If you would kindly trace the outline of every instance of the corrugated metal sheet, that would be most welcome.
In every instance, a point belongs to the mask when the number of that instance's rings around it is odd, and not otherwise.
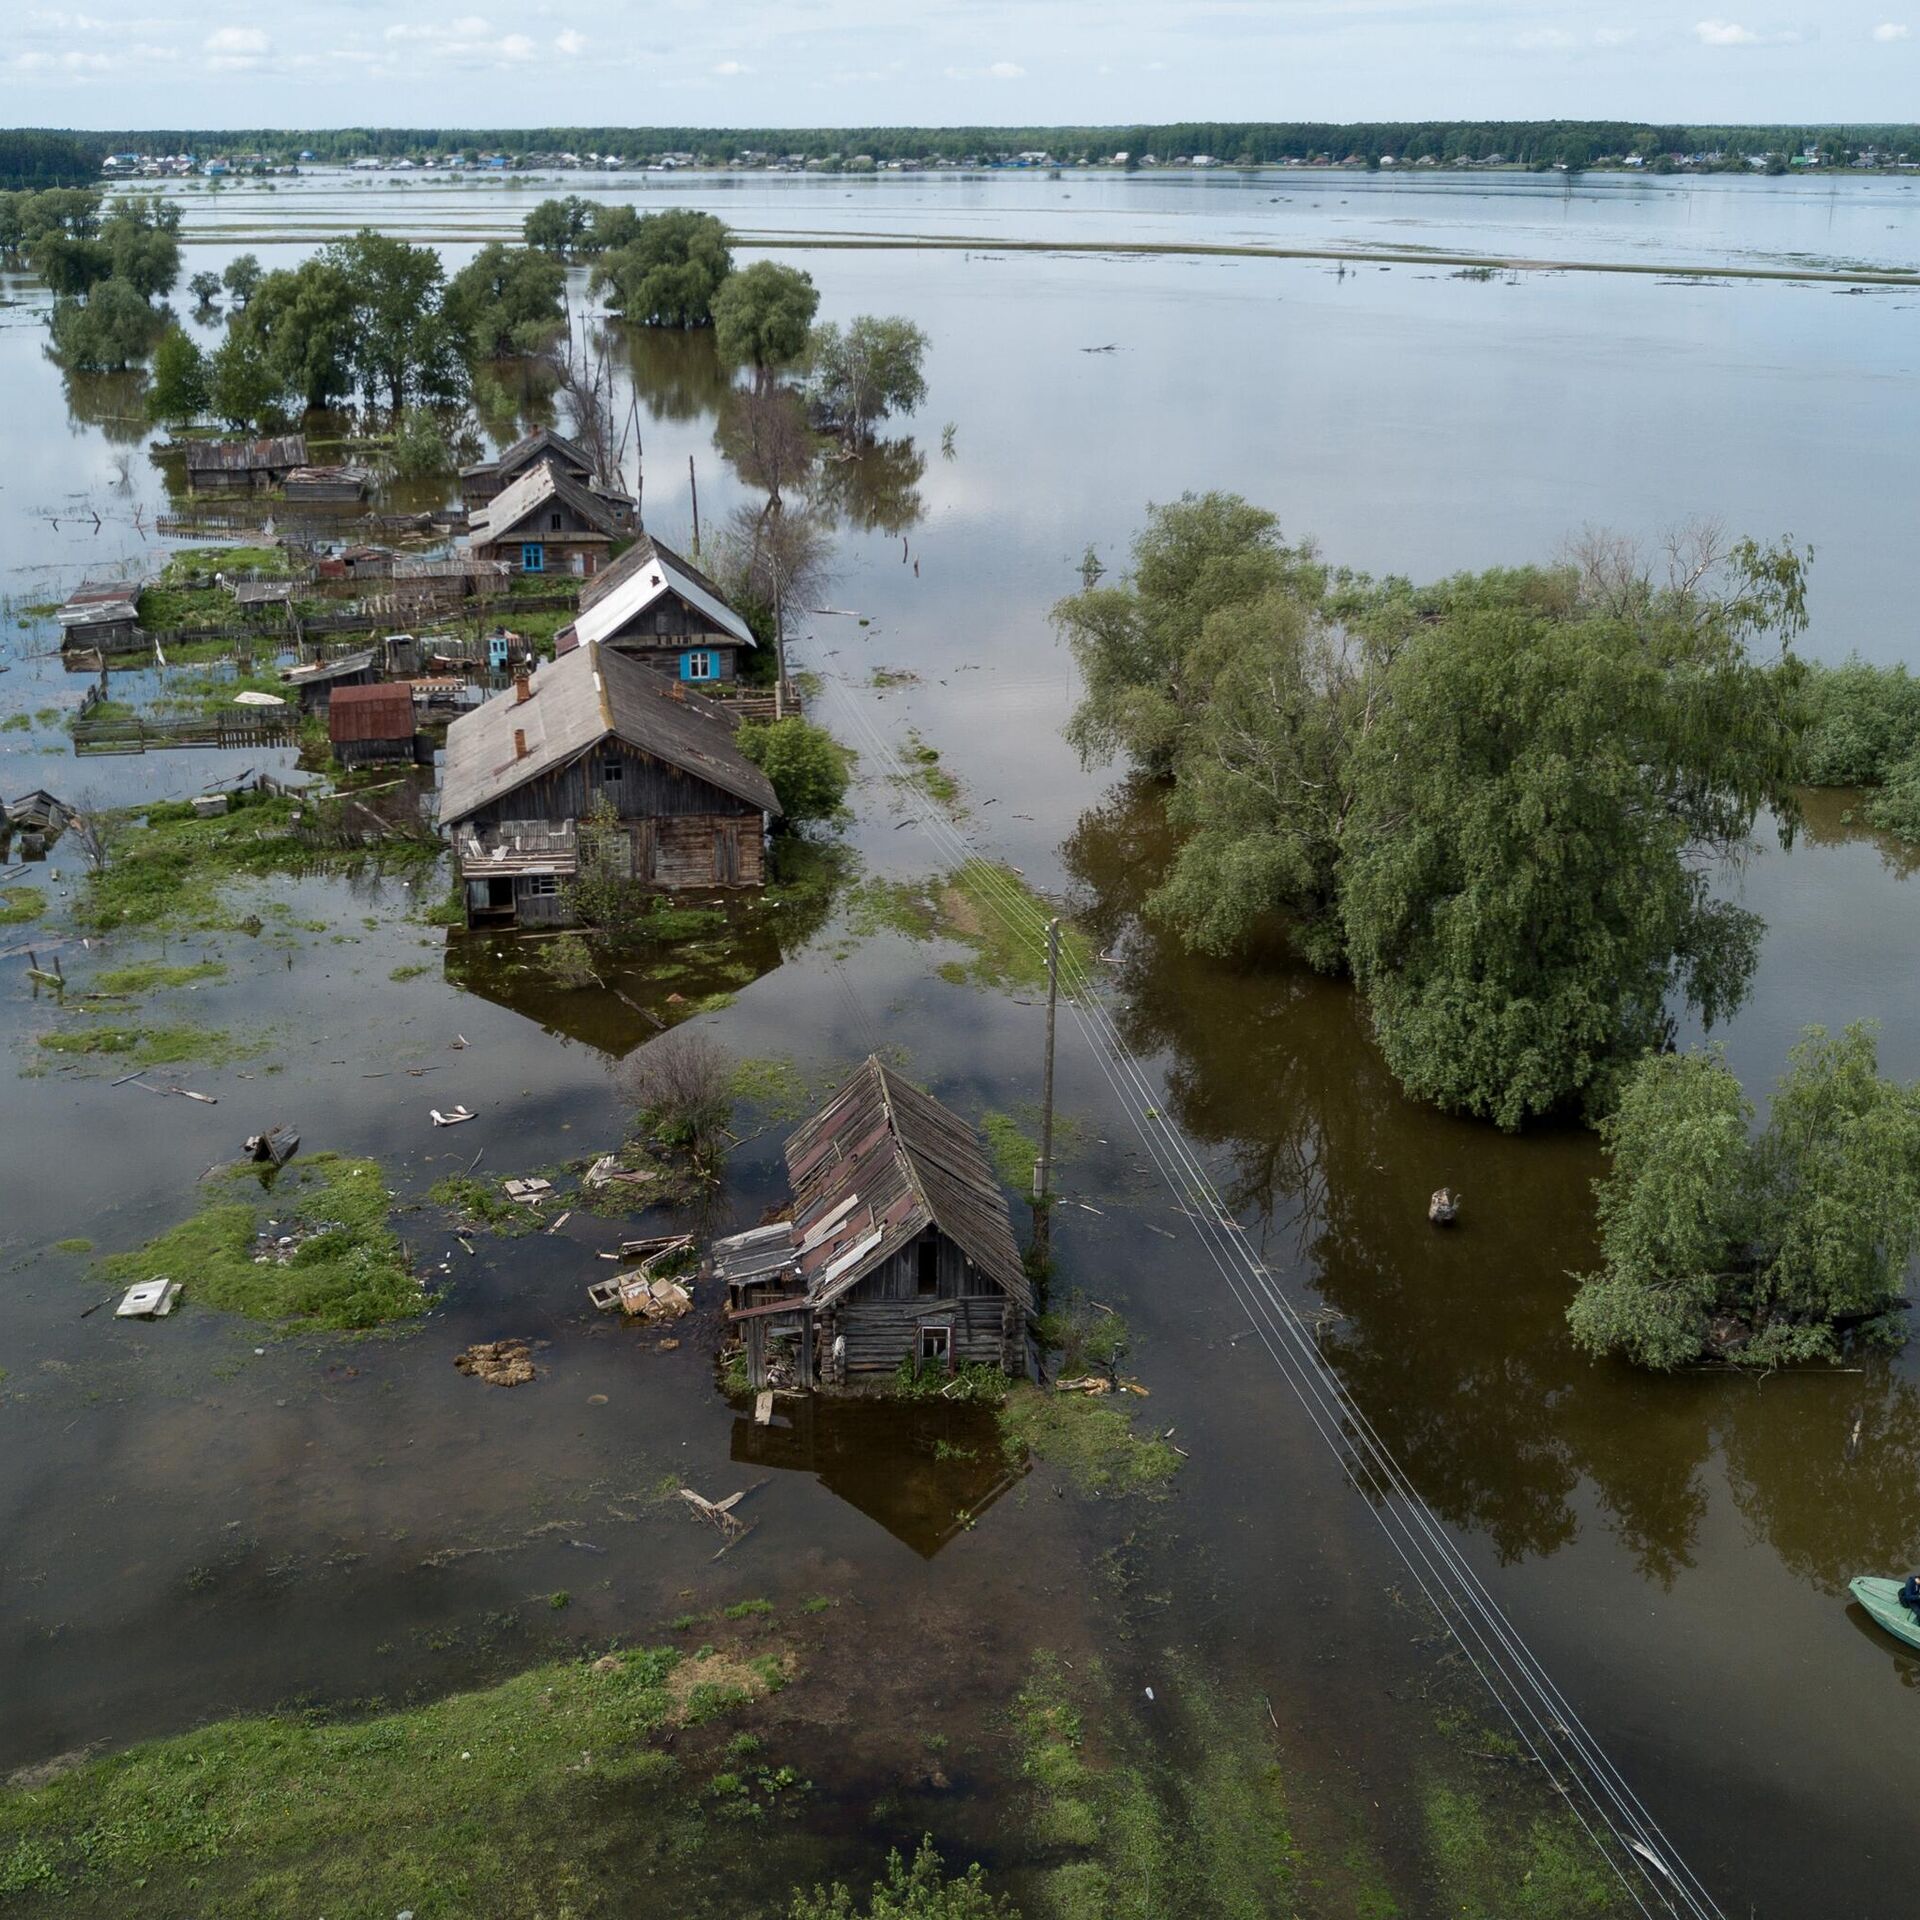
[[[89,582],[78,587],[59,609],[55,617],[63,629],[70,631],[94,626],[118,624],[136,620],[140,582]]]
[[[309,462],[304,434],[253,439],[189,442],[186,448],[186,466],[189,473],[216,472],[248,472],[256,470],[305,467]]]
[[[685,692],[648,667],[591,644],[542,665],[532,679],[532,697],[522,701],[511,689],[451,723],[447,738],[440,813],[442,825],[453,825],[526,783],[561,766],[612,734],[636,751],[700,779],[771,816],[779,816],[778,801],[764,773],[737,750],[732,719],[718,705]],[[516,754],[515,733],[524,735],[525,754]]]
[[[410,739],[415,729],[411,683],[397,682],[337,688],[329,704],[329,737],[335,743]]]

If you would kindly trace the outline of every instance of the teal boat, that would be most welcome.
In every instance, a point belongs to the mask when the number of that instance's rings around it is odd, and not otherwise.
[[[1920,1650],[1920,1617],[1901,1604],[1897,1597],[1902,1582],[1893,1579],[1863,1576],[1849,1582],[1851,1594],[1883,1629],[1910,1646]]]

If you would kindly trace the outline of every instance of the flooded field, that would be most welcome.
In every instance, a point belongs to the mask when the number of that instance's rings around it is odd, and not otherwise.
[[[1569,1275],[1593,1263],[1592,1136],[1543,1128],[1512,1139],[1402,1099],[1348,989],[1275,960],[1233,967],[1186,955],[1138,914],[1168,849],[1155,795],[1076,760],[1059,735],[1077,687],[1047,616],[1091,547],[1114,566],[1148,502],[1212,486],[1244,491],[1345,564],[1417,577],[1544,558],[1588,524],[1650,538],[1692,513],[1816,547],[1808,653],[1913,658],[1906,505],[1920,403],[1911,292],[1550,273],[1483,282],[1404,264],[994,253],[994,241],[1222,238],[1691,265],[1920,264],[1920,215],[1910,183],[1289,181],[608,181],[387,188],[322,177],[188,199],[189,271],[251,249],[272,265],[366,219],[464,258],[551,189],[709,207],[765,240],[945,232],[978,252],[800,251],[829,317],[904,312],[931,336],[926,404],[838,488],[833,584],[792,647],[816,717],[861,756],[844,868],[763,922],[641,956],[603,989],[559,986],[525,942],[448,931],[444,872],[373,862],[236,883],[213,920],[72,937],[83,859],[70,840],[3,877],[44,895],[43,916],[0,928],[0,1518],[0,1769],[185,1731],[223,1714],[425,1703],[573,1653],[688,1643],[791,1660],[792,1679],[755,1710],[767,1757],[812,1782],[791,1810],[614,1858],[632,1914],[775,1912],[793,1882],[866,1871],[925,1831],[1045,1914],[1082,1850],[1039,1802],[1024,1740],[1041,1652],[1102,1677],[1088,1753],[1149,1780],[1170,1823],[1211,1754],[1278,1771],[1299,1861],[1292,1905],[1317,1915],[1605,1911],[1574,1880],[1558,1906],[1509,1905],[1462,1864],[1461,1805],[1525,1826],[1553,1796],[1486,1736],[1489,1707],[1197,1235],[1191,1195],[1163,1181],[1114,1084],[1114,1054],[1063,1020],[1057,1280],[1127,1317],[1141,1432],[1168,1433],[1186,1456],[1164,1491],[1126,1496],[1005,1450],[980,1409],[821,1405],[765,1430],[717,1376],[713,1290],[664,1336],[588,1306],[605,1254],[631,1233],[751,1226],[783,1195],[779,1143],[794,1114],[876,1051],[964,1114],[1033,1126],[1044,1015],[1026,974],[886,900],[929,898],[970,849],[1069,907],[1099,953],[1100,999],[1266,1268],[1474,1570],[1727,1913],[1893,1916],[1920,1871],[1907,1765],[1920,1750],[1920,1667],[1848,1609],[1846,1579],[1920,1558],[1920,1358],[1812,1376],[1650,1378],[1584,1359],[1566,1338]],[[44,295],[12,278],[0,316],[8,459],[0,484],[0,796],[43,786],[82,806],[181,799],[255,769],[298,780],[292,749],[74,758],[62,724],[90,681],[61,671],[50,604],[88,574],[165,554],[166,477],[127,382],[66,380],[43,355]],[[294,1333],[197,1305],[158,1323],[115,1322],[97,1265],[194,1214],[245,1134],[281,1122],[323,1151],[377,1160],[430,1307],[375,1337]],[[1920,1076],[1915,860],[1825,794],[1790,852],[1772,836],[1720,882],[1768,923],[1753,995],[1721,1037],[1749,1089],[1770,1083],[1802,1025],[1877,1019],[1884,1071]],[[721,1193],[673,1216],[547,1207],[534,1231],[494,1232],[429,1196],[452,1176],[572,1175],[630,1130],[623,1071],[667,1019],[756,1065]],[[724,381],[707,340],[621,342],[642,418],[646,523],[676,546],[690,537],[689,457],[711,523],[745,494],[714,438]],[[110,1018],[184,1050],[153,1073],[42,1042]],[[532,1342],[536,1379],[504,1392],[454,1370],[461,1349],[503,1337]],[[723,1557],[678,1488],[746,1495],[752,1531]],[[1148,1875],[1112,1912],[1261,1911]],[[958,784],[944,809],[893,775],[911,734]],[[101,1010],[79,999],[110,967],[186,968]],[[1461,1230],[1433,1235],[1424,1201],[1443,1182],[1467,1196]],[[62,958],[66,1006],[27,978],[27,949]],[[116,699],[161,694],[151,671],[113,677]]]

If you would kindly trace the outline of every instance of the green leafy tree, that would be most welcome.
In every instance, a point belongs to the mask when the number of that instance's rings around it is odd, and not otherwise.
[[[901,317],[858,316],[844,330],[831,322],[814,330],[809,343],[815,401],[826,421],[851,443],[871,438],[876,422],[896,411],[912,411],[927,395],[922,365],[929,340],[917,325]]]
[[[398,478],[423,479],[453,471],[454,456],[440,423],[432,412],[425,408],[408,408],[400,417],[389,453],[389,467]]]
[[[1836,1356],[1850,1331],[1897,1343],[1905,1334],[1898,1312],[1903,1275],[1920,1239],[1920,1091],[1880,1077],[1872,1031],[1857,1024],[1837,1038],[1809,1027],[1774,1095],[1766,1130],[1751,1138],[1752,1109],[1719,1052],[1645,1056],[1625,1082],[1618,1106],[1601,1128],[1611,1168],[1597,1186],[1603,1266],[1582,1277],[1568,1316],[1575,1340],[1596,1354],[1617,1353],[1641,1366],[1667,1370],[1712,1356],[1766,1366]]]
[[[246,331],[232,331],[208,359],[208,409],[227,426],[238,429],[256,426],[280,412],[289,390],[270,353],[257,337]]]
[[[787,1920],[1018,1920],[1017,1910],[989,1890],[981,1864],[972,1862],[964,1874],[948,1878],[941,1857],[927,1834],[909,1865],[896,1849],[889,1853],[885,1876],[875,1884],[864,1907],[845,1882],[794,1894]]]
[[[230,332],[260,354],[278,387],[297,396],[306,408],[325,408],[351,395],[356,385],[359,336],[355,293],[347,275],[337,264],[315,256],[291,269],[275,269],[257,283],[244,309],[230,318]]]
[[[1355,745],[1352,804],[1341,828],[1341,906],[1349,959],[1389,1067],[1412,1096],[1511,1127],[1572,1102],[1606,1112],[1622,1066],[1669,1034],[1668,996],[1679,995],[1712,1024],[1741,1001],[1756,957],[1760,924],[1753,914],[1713,897],[1706,861],[1744,846],[1760,807],[1771,804],[1791,824],[1795,749],[1789,680],[1755,663],[1745,645],[1750,621],[1776,618],[1763,577],[1780,556],[1754,553],[1736,562],[1743,590],[1724,606],[1681,594],[1668,603],[1591,608],[1564,576],[1498,575],[1451,583],[1393,661],[1389,698]]]
[[[559,258],[530,246],[515,248],[496,242],[483,249],[448,285],[443,305],[447,320],[470,359],[535,353],[552,341],[564,326],[565,269]]]
[[[585,236],[576,243],[576,252],[596,255],[627,246],[637,237],[642,217],[634,207],[625,203],[599,204],[592,212],[591,223]]]
[[[210,271],[204,270],[192,276],[189,282],[189,290],[198,306],[204,308],[212,306],[219,298],[222,291],[221,277]]]
[[[111,278],[96,283],[85,299],[57,299],[50,320],[53,355],[70,370],[119,371],[143,361],[155,345],[165,323],[163,315],[155,310],[137,289],[123,281]]]
[[[128,283],[149,300],[171,291],[179,276],[180,253],[177,232],[181,216],[178,204],[151,195],[117,198],[101,226],[99,243],[109,261],[111,275]]]
[[[459,360],[454,334],[441,309],[446,275],[436,248],[415,246],[367,228],[350,238],[331,244],[319,257],[342,274],[351,292],[355,367],[359,387],[371,402],[383,400],[396,421],[409,402],[434,403],[463,397],[468,381]]]
[[[809,275],[776,262],[760,261],[728,277],[713,300],[716,347],[724,358],[752,366],[764,383],[775,369],[791,364],[803,355],[820,296]]]
[[[222,277],[222,284],[237,306],[243,307],[249,304],[264,277],[262,266],[257,256],[244,252],[228,264]]]
[[[1920,748],[1920,683],[1903,664],[1880,668],[1853,657],[1837,667],[1814,666],[1807,673],[1805,688],[1807,719],[1803,750],[1804,777],[1811,784],[1822,786],[1877,786],[1887,779],[1891,770]]]
[[[37,234],[29,243],[28,256],[36,273],[57,299],[83,296],[111,275],[112,261],[103,243],[58,229]]]
[[[651,907],[646,888],[634,879],[632,835],[613,804],[602,791],[594,797],[590,812],[576,823],[576,874],[562,885],[563,902],[570,917],[596,929],[612,943],[630,939],[642,932]]]
[[[713,300],[733,268],[726,226],[714,215],[678,209],[640,218],[632,239],[602,256],[592,278],[595,292],[606,290],[626,320],[650,326],[690,328],[713,324]]]
[[[834,819],[842,815],[850,774],[847,752],[828,732],[796,715],[768,722],[744,722],[736,732],[736,742],[742,754],[764,770],[780,803],[784,824],[791,828],[813,821]]]
[[[529,212],[523,224],[525,245],[561,261],[571,257],[591,231],[594,215],[593,204],[576,194],[563,198],[551,198],[541,202]]]
[[[182,424],[193,420],[208,409],[208,368],[199,346],[177,325],[167,328],[154,350],[146,404],[150,419]]]

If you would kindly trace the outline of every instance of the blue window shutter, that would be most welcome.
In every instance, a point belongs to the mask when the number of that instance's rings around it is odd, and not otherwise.
[[[683,682],[692,679],[692,651],[683,651],[679,663],[679,677]]]

